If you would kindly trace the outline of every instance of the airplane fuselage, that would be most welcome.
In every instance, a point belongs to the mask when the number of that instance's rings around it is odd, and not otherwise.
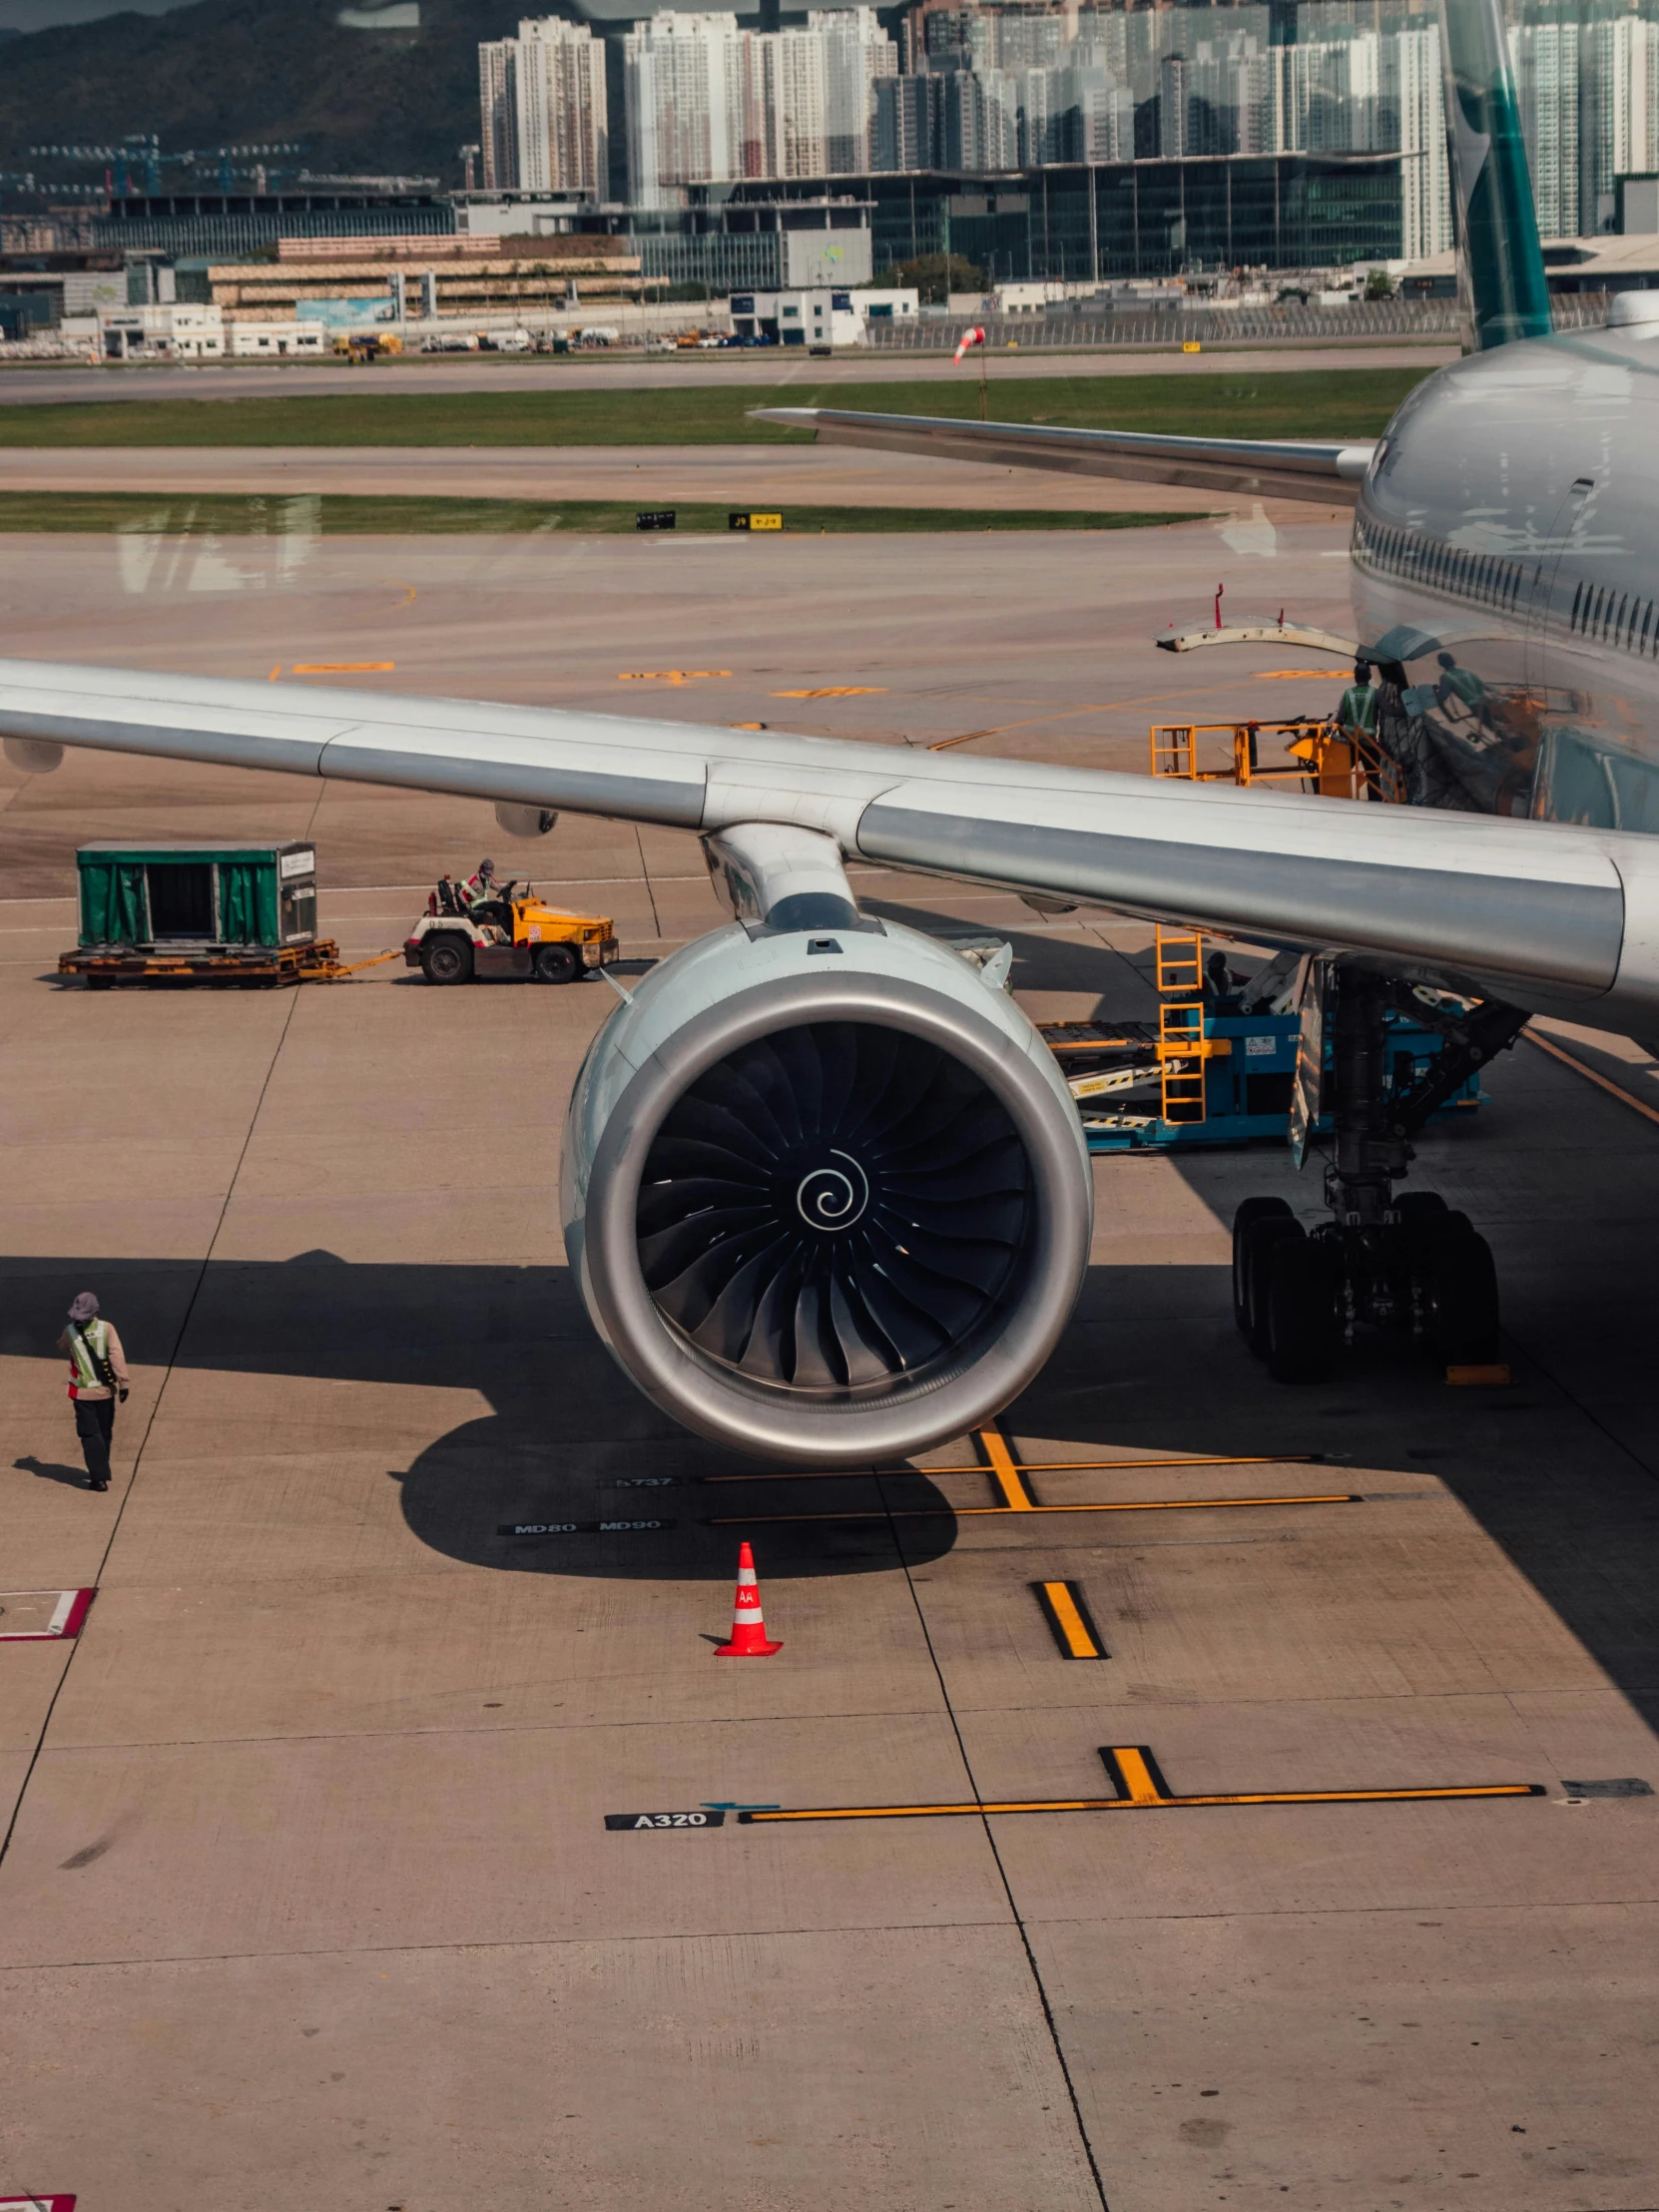
[[[1357,634],[1401,684],[1390,736],[1416,804],[1659,832],[1659,323],[1516,344],[1467,358],[1424,382],[1404,401],[1372,461],[1358,507],[1352,548]]]

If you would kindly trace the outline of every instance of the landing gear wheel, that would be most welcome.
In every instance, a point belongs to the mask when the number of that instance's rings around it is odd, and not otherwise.
[[[1266,1358],[1269,1348],[1269,1295],[1274,1254],[1281,1245],[1305,1242],[1303,1225],[1288,1214],[1266,1216],[1247,1226],[1243,1241],[1243,1274],[1246,1340],[1252,1353]]]
[[[542,944],[533,955],[532,969],[534,980],[540,983],[555,984],[567,983],[575,979],[579,971],[577,955],[569,944],[561,943]]]
[[[1309,1384],[1328,1379],[1341,1344],[1337,1305],[1338,1271],[1326,1240],[1280,1239],[1272,1248],[1266,1299],[1266,1354],[1269,1371],[1277,1382]]]
[[[1496,1364],[1501,1357],[1499,1300],[1493,1256],[1485,1240],[1467,1226],[1437,1238],[1427,1264],[1426,1335],[1432,1358],[1443,1367]]]
[[[421,949],[421,963],[424,979],[430,984],[453,985],[471,981],[474,970],[473,947],[468,940],[452,932],[429,936]]]
[[[1251,1330],[1247,1257],[1250,1231],[1255,1223],[1272,1218],[1291,1219],[1292,1210],[1284,1199],[1270,1196],[1253,1196],[1242,1201],[1235,1213],[1232,1237],[1232,1271],[1234,1319],[1239,1330],[1248,1337]]]

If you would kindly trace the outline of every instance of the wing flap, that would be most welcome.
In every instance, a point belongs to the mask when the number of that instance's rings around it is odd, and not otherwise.
[[[1425,815],[1313,799],[1238,808],[1242,793],[1192,795],[1191,789],[1149,790],[1101,801],[1079,795],[1065,810],[1033,808],[1017,794],[949,794],[897,787],[867,807],[859,825],[858,849],[866,859],[1095,902],[1151,918],[1172,919],[1283,946],[1378,955],[1413,968],[1436,966],[1514,987],[1569,995],[1605,993],[1617,976],[1624,933],[1624,895],[1618,870],[1604,853],[1569,840],[1468,837],[1464,816],[1456,839],[1395,833],[1428,827]]]

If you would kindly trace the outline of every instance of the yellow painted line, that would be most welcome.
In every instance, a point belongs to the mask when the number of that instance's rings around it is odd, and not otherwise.
[[[392,672],[397,664],[391,661],[375,661],[377,662],[293,664],[290,671],[294,674]]]
[[[1533,1798],[1548,1795],[1543,1785],[1522,1783],[1358,1790],[1175,1794],[1166,1789],[1146,1746],[1113,1747],[1103,1754],[1110,1774],[1123,1788],[1114,1796],[1042,1800],[978,1800],[971,1802],[852,1807],[740,1811],[739,1823],[756,1825],[784,1822],[1189,1809],[1223,1807],[1458,1801]]]
[[[1246,1455],[1242,1454],[1046,1462],[1017,1462],[1020,1472],[1047,1471],[1085,1471],[1219,1465],[1285,1465],[1322,1463],[1315,1454]],[[982,1464],[952,1466],[904,1466],[830,1470],[783,1470],[697,1476],[699,1482],[712,1483],[845,1479],[855,1479],[874,1474],[926,1477],[985,1473]]]
[[[803,700],[880,695],[885,693],[887,687],[859,687],[847,686],[774,692],[771,696],[782,699]]]
[[[1002,1496],[1005,1508],[1014,1511],[1028,1511],[1037,1509],[1034,1501],[1026,1489],[1000,1429],[994,1425],[988,1425],[977,1432],[977,1439],[985,1452],[991,1474]]]
[[[1118,1501],[1106,1503],[1040,1505],[1029,1503],[1021,1509],[1036,1515],[1222,1509],[1363,1503],[1362,1493],[1317,1493],[1250,1497]],[[1013,1509],[1006,1505],[953,1507],[945,1503],[935,1507],[905,1508],[871,1508],[866,1510],[710,1517],[707,1526],[920,1517],[1006,1517]]]
[[[1104,1658],[1105,1652],[1086,1614],[1073,1585],[1065,1581],[1044,1581],[1034,1585],[1064,1655],[1075,1660],[1094,1660]]]
[[[1525,1040],[1574,1071],[1651,1122],[1659,1125],[1659,1112],[1594,1069],[1574,1055],[1527,1026],[1520,1034]]]
[[[1256,680],[1266,681],[1315,679],[1333,683],[1341,673],[1340,669],[1327,668],[1322,670],[1288,669],[1266,672],[1257,672]]]

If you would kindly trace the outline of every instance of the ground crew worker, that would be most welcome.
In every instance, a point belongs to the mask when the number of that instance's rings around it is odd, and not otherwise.
[[[1448,709],[1454,700],[1466,709],[1471,719],[1484,724],[1490,720],[1484,683],[1473,671],[1460,667],[1451,652],[1441,652],[1436,659],[1442,673],[1434,687],[1436,698],[1443,710]]]
[[[58,1341],[58,1349],[68,1355],[72,1367],[68,1394],[74,1404],[76,1423],[91,1490],[108,1491],[111,1478],[110,1451],[117,1398],[124,1403],[129,1395],[129,1376],[120,1339],[113,1325],[100,1318],[99,1300],[92,1292],[77,1294],[68,1312],[68,1326]]]
[[[1336,712],[1336,722],[1343,731],[1375,739],[1377,731],[1378,695],[1372,683],[1372,666],[1361,657],[1355,662],[1353,682],[1343,695]]]
[[[480,902],[494,899],[499,893],[499,886],[495,877],[492,860],[486,857],[481,860],[478,868],[461,889],[461,896],[464,906],[468,909]]]

